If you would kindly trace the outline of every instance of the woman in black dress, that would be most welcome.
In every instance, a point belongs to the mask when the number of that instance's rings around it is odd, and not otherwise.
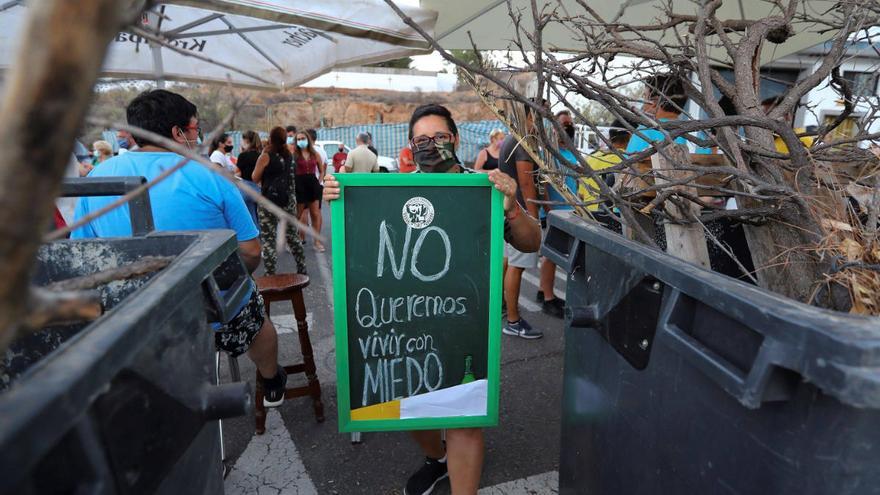
[[[268,143],[263,149],[256,162],[252,177],[253,181],[260,184],[265,196],[270,185],[276,183],[278,178],[283,174],[288,175],[287,201],[283,208],[289,214],[296,217],[297,209],[293,178],[292,156],[286,144],[286,132],[284,128],[276,127],[271,130]],[[275,273],[277,264],[276,242],[278,233],[278,218],[262,207],[258,209],[263,261],[266,274],[270,275]],[[305,257],[302,243],[293,226],[288,224],[286,231],[280,235],[285,235],[287,247],[293,256],[297,266],[297,273],[306,274]]]
[[[322,192],[321,183],[326,172],[326,165],[315,150],[311,136],[306,132],[297,132],[295,140],[296,147],[293,158],[295,167],[295,188],[297,204],[297,218],[302,218],[302,213],[308,209],[312,227],[316,233],[320,234],[322,223],[322,218],[319,206]],[[320,241],[315,240],[315,249],[322,253],[325,248]],[[301,237],[304,241],[305,234],[301,233]]]

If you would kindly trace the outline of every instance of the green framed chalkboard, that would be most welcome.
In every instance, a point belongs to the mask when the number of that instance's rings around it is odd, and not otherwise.
[[[498,423],[503,245],[503,197],[483,174],[339,174],[341,198],[331,203],[339,431],[377,431],[494,426]]]

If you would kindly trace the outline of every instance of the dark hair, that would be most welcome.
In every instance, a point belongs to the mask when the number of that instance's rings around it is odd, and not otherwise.
[[[735,106],[733,102],[729,97],[725,95],[718,102],[721,109],[725,116],[733,116],[737,115],[737,111]]]
[[[291,154],[286,144],[287,132],[284,128],[277,126],[272,128],[269,134],[268,144],[263,151],[270,153],[277,153],[286,159],[291,157]]]
[[[688,99],[684,91],[684,87],[680,79],[673,75],[665,74],[651,76],[645,80],[645,84],[652,95],[658,97],[660,107],[665,111],[679,113],[681,112]]]
[[[430,103],[419,106],[415,109],[411,117],[409,124],[409,139],[413,140],[413,129],[416,122],[425,117],[435,115],[444,119],[450,131],[454,136],[458,136],[458,132],[457,127],[453,119],[450,111],[444,106],[434,103]]]
[[[316,141],[317,141],[317,133],[315,129],[311,128],[305,131],[311,138],[313,142]]]
[[[572,115],[570,111],[566,109],[565,109],[558,111],[555,115],[556,118],[559,118],[561,116],[566,115],[570,117],[572,116]]]
[[[182,130],[190,124],[190,119],[198,116],[197,107],[181,95],[165,90],[158,89],[143,92],[130,102],[126,109],[127,121],[129,125],[139,127],[167,138],[173,139],[172,129],[176,126]],[[155,144],[146,139],[134,137],[135,143],[139,146],[150,144]]]
[[[621,144],[629,141],[631,135],[630,131],[625,128],[623,122],[619,119],[617,119],[611,123],[611,128],[609,131],[609,137],[612,143],[619,143]]]
[[[544,98],[536,97],[529,98],[529,102],[542,106],[547,107],[547,102]],[[530,105],[523,103],[524,111],[527,119],[532,113],[532,109]]]
[[[230,136],[226,133],[222,133],[214,138],[211,143],[209,153],[213,153],[215,150],[219,149],[220,145],[226,141]]]
[[[254,151],[261,152],[263,147],[262,143],[262,139],[260,138],[259,134],[252,130],[249,130],[242,134],[242,140],[246,141],[250,144],[249,151]]]
[[[292,132],[292,133],[296,133],[297,131],[297,127],[294,125],[289,125],[284,129],[285,131],[285,133]]]

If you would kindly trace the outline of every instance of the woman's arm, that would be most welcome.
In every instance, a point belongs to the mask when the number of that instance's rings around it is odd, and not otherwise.
[[[496,169],[489,171],[489,180],[505,195],[504,200],[505,219],[510,227],[510,243],[513,247],[522,252],[537,252],[541,245],[541,231],[539,222],[528,214],[518,203],[516,199],[517,186],[516,181],[502,171]]]
[[[482,171],[483,167],[489,157],[487,157],[488,153],[484,147],[479,153],[474,165],[474,170]]]
[[[257,161],[254,170],[252,174],[252,179],[254,183],[260,184],[263,177],[263,174],[270,160],[268,154],[264,152],[262,152]]]

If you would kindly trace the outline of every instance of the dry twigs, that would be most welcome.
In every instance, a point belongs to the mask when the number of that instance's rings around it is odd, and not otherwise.
[[[745,20],[722,18],[722,0],[701,1],[691,12],[676,11],[692,4],[662,2],[654,24],[640,25],[626,21],[631,5],[625,2],[614,16],[605,16],[584,0],[564,5],[558,0],[533,0],[523,9],[508,1],[510,52],[517,61],[502,68],[506,76],[481,64],[469,64],[455,58],[400,11],[391,0],[385,0],[405,22],[422,35],[446,60],[454,64],[486,104],[506,123],[536,161],[545,180],[561,186],[559,169],[546,164],[555,159],[572,173],[596,181],[598,201],[610,201],[620,211],[621,221],[645,242],[646,230],[639,225],[637,209],[649,213],[654,221],[702,225],[708,222],[742,222],[756,269],[754,276],[760,286],[790,297],[835,309],[877,313],[880,303],[855,300],[868,292],[876,300],[880,290],[865,290],[876,275],[874,256],[880,211],[880,194],[873,174],[877,160],[852,144],[880,137],[873,123],[880,114],[878,99],[859,96],[838,68],[855,42],[863,39],[864,27],[880,23],[880,7],[868,0],[834,2],[820,13],[804,7],[804,0],[782,0],[769,15]],[[571,165],[556,150],[560,136],[564,147],[575,149],[549,109],[529,97],[555,98],[620,158],[620,162],[602,171],[616,175],[616,187],[608,188],[580,157]],[[772,80],[760,72],[764,55],[799,31],[817,27],[831,34],[826,51],[816,57],[816,64],[795,81]],[[844,110],[811,133],[792,129],[792,119],[805,95],[827,81],[841,94]],[[591,121],[573,96],[594,101],[636,137],[650,143],[641,151],[629,153],[614,151],[606,135]],[[831,215],[858,235],[828,252],[827,207],[843,212],[848,204],[847,191],[868,187],[868,208],[860,215]],[[685,140],[694,148],[723,153],[728,163],[709,165],[667,154],[668,145]],[[545,45],[545,30],[561,29],[578,43],[573,53],[561,53]],[[527,107],[537,116],[535,142],[516,123],[515,107]],[[509,81],[521,73],[534,76],[538,93],[526,94]],[[776,101],[763,106],[762,78],[784,88]],[[666,107],[666,118],[645,106],[644,92],[628,90],[634,86],[647,86],[653,105]],[[835,134],[853,115],[862,115],[853,136]],[[675,217],[676,203],[694,205],[696,215],[690,218]],[[657,153],[670,165],[661,171],[644,165]],[[825,290],[827,297],[817,299],[817,287],[833,280],[838,288]],[[652,87],[658,74],[676,83],[665,87]],[[836,163],[849,161],[850,178],[845,179]],[[836,177],[833,189],[823,185],[827,176]],[[846,287],[852,297],[840,298],[839,287]],[[567,194],[566,199],[578,208],[582,201]],[[709,236],[727,255],[744,256],[730,252]],[[677,96],[684,96],[693,104],[685,106]],[[861,247],[857,257],[852,242]]]

